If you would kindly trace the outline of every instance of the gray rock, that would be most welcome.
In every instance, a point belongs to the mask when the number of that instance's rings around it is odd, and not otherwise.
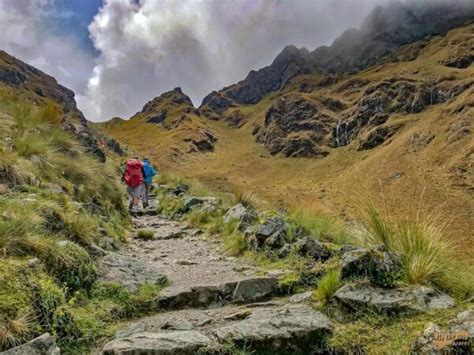
[[[232,298],[235,302],[243,303],[254,302],[262,299],[266,297],[271,295],[277,284],[277,279],[270,277],[257,277],[255,278],[245,279],[238,282],[233,293]]]
[[[210,206],[216,206],[218,203],[218,199],[211,197],[201,197],[189,196],[184,199],[184,203],[182,208],[182,212],[185,213],[189,213],[194,207],[199,206],[203,206],[207,208]]]
[[[244,231],[255,223],[257,222],[258,216],[256,210],[247,208],[241,204],[237,204],[228,210],[224,217],[224,222],[227,223],[231,222],[233,220],[238,220],[237,230]]]
[[[289,302],[292,303],[300,303],[309,302],[313,301],[313,292],[311,291],[306,291],[308,292],[299,293],[294,295],[289,298]]]
[[[269,297],[273,292],[277,284],[277,279],[272,277],[252,277],[254,278],[243,279],[239,281],[234,281],[216,285],[207,285],[190,287],[189,289],[173,290],[163,290],[158,301],[158,307],[161,309],[173,310],[197,307],[209,307],[221,305],[228,303],[249,303],[262,300]]]
[[[102,351],[103,355],[134,354],[148,355],[195,354],[199,349],[211,345],[211,340],[206,336],[194,330],[176,331],[156,333],[150,332],[135,333],[125,338],[116,339],[106,344]]]
[[[315,351],[327,335],[331,333],[331,324],[328,318],[320,312],[315,310],[310,307],[302,305],[293,305],[272,309],[257,309],[247,318],[237,323],[222,327],[214,332],[214,333],[220,343],[230,342],[240,346],[257,351],[262,350],[279,352],[306,353],[305,351]]]
[[[53,194],[57,195],[62,193],[63,191],[62,187],[57,184],[52,183],[48,183],[44,185],[47,190]]]
[[[286,242],[286,239],[282,233],[277,232],[265,240],[264,245],[264,246],[269,248],[272,249],[278,249],[284,246]]]
[[[449,308],[455,306],[455,301],[447,295],[436,291],[430,288],[421,286],[408,288],[390,289],[377,288],[366,284],[349,284],[342,287],[336,292],[334,296],[337,302],[350,309],[357,311],[370,309],[391,314],[424,312],[428,310]]]
[[[248,209],[240,203],[228,209],[226,213],[223,218],[224,223],[228,223],[232,221],[233,220],[240,220],[240,219],[248,210]]]
[[[168,321],[162,326],[162,329],[173,330],[191,330],[194,328],[193,326],[188,320],[184,319],[172,319]]]
[[[375,250],[359,249],[344,252],[341,263],[341,275],[343,278],[360,277],[365,277],[369,278],[372,284],[383,287],[388,287],[392,286],[394,281],[401,275],[402,269],[401,258],[400,254]]]
[[[113,282],[117,282],[123,285],[132,292],[136,291],[140,285],[147,284],[162,284],[166,282],[166,276],[162,275],[159,269],[154,264],[150,264],[132,257],[113,252],[109,252],[106,256],[99,260],[98,264],[100,272],[100,279],[104,281]]]
[[[286,221],[282,218],[277,216],[269,219],[259,226],[257,228],[255,231],[255,235],[257,239],[262,243],[268,238],[273,235],[282,234],[286,235]]]
[[[323,244],[310,237],[305,237],[295,242],[295,248],[298,254],[302,256],[311,257],[317,260],[324,261],[331,257],[331,253],[329,249]]]
[[[291,244],[287,243],[288,244],[284,244],[276,253],[276,255],[280,258],[285,258],[289,256],[293,248],[293,247]]]
[[[49,333],[45,333],[27,343],[2,352],[1,354],[6,355],[60,355],[60,350],[56,343],[56,338]]]
[[[448,329],[444,329],[437,325],[432,323],[429,324],[421,335],[415,341],[412,348],[413,353],[418,353],[434,355],[449,354],[469,354],[474,353],[474,307],[471,307],[470,309],[459,313],[456,318],[450,321]]]

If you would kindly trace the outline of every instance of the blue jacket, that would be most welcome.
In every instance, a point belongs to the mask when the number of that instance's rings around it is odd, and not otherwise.
[[[144,183],[148,185],[152,184],[153,177],[156,175],[156,172],[153,167],[149,161],[145,159],[143,162],[144,165],[143,168]]]

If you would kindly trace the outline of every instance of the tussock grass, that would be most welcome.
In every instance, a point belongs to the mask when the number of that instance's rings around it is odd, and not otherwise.
[[[359,244],[365,247],[376,247],[382,244],[386,250],[401,253],[405,280],[407,283],[433,285],[454,295],[467,297],[474,294],[474,269],[471,262],[463,260],[461,252],[454,241],[447,237],[444,232],[447,226],[442,221],[440,217],[432,216],[423,219],[419,217],[412,221],[399,221],[386,217],[372,204],[362,210],[361,216],[354,229],[352,235]]]
[[[256,208],[262,205],[262,203],[254,193],[248,191],[242,190],[236,190],[233,192],[232,199],[232,204],[234,205],[239,204],[239,203],[248,208]]]
[[[344,244],[348,242],[348,235],[346,226],[338,219],[327,214],[317,213],[309,209],[298,208],[293,210],[288,217],[289,222],[295,227],[296,226],[303,228],[304,232],[319,240],[337,243],[338,244]]]
[[[314,297],[324,305],[327,304],[334,294],[341,286],[341,282],[340,269],[331,270],[326,273],[320,280],[314,293]]]
[[[154,231],[149,229],[139,229],[137,232],[136,238],[144,240],[153,240],[155,235]]]
[[[230,255],[235,256],[242,256],[248,248],[247,240],[243,234],[236,232],[231,234],[225,235],[223,240],[224,244],[224,248]]]

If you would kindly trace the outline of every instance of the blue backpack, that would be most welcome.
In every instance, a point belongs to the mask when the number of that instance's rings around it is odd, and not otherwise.
[[[151,184],[152,182],[153,177],[157,174],[156,173],[154,169],[148,160],[144,160],[143,162],[144,164],[143,168],[144,182],[147,184]]]

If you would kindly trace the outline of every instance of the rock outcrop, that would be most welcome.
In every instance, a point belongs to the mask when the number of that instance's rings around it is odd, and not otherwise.
[[[320,47],[311,52],[305,48],[299,49],[293,46],[287,46],[276,58],[271,65],[257,71],[251,71],[245,79],[236,84],[211,93],[204,98],[201,107],[204,111],[209,110],[208,116],[214,113],[221,113],[229,108],[244,104],[255,104],[269,93],[280,89],[297,75],[312,73],[323,70],[328,73],[353,73],[372,65],[378,63],[401,46],[421,40],[428,36],[443,34],[454,28],[471,22],[474,17],[474,4],[467,2],[452,4],[439,2],[430,4],[420,4],[394,3],[384,7],[377,7],[365,20],[359,29],[351,29],[346,31],[329,46]],[[464,68],[472,64],[472,55],[446,62],[446,65]]]
[[[400,288],[388,289],[375,287],[361,283],[357,284],[348,284],[340,288],[334,295],[336,301],[343,306],[353,311],[364,311],[369,310],[392,314],[405,314],[423,312],[430,310],[443,309],[449,308],[455,306],[455,301],[449,296],[427,287]]]

